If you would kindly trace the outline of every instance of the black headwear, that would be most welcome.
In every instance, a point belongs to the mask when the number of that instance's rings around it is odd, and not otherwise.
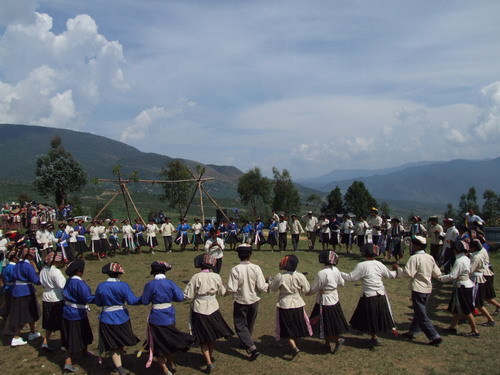
[[[367,243],[365,244],[364,244],[361,250],[362,253],[364,257],[369,258],[373,258],[378,256],[379,254],[379,248],[378,246],[373,244],[374,243]]]
[[[69,277],[71,277],[75,275],[79,272],[84,272],[85,267],[85,263],[82,259],[78,259],[74,261],[68,264],[68,265],[65,272]]]
[[[169,263],[161,261],[155,261],[151,263],[151,274],[165,273],[171,269],[172,267]]]
[[[216,263],[216,259],[212,256],[208,254],[200,254],[194,258],[194,264],[195,268],[208,269],[212,269]]]
[[[457,254],[466,253],[469,251],[469,245],[467,242],[459,240],[457,240],[453,242],[452,246],[454,250]]]
[[[318,255],[318,259],[320,263],[328,265],[337,265],[339,257],[338,256],[335,252],[336,251],[328,250],[322,250]]]
[[[236,251],[238,252],[238,255],[241,259],[241,257],[250,257],[248,256],[252,255],[252,246],[248,244],[241,244],[241,245],[237,247]]]
[[[293,254],[285,256],[280,262],[279,265],[279,269],[282,270],[290,271],[292,272],[296,270],[299,262],[299,259]]]
[[[102,273],[110,275],[111,274],[124,274],[125,272],[123,268],[119,263],[113,262],[114,263],[109,263],[103,266],[102,269]]]

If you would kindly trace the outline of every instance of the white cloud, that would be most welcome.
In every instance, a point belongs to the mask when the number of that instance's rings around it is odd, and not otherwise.
[[[479,114],[476,122],[472,126],[474,134],[480,138],[482,142],[494,143],[498,146],[498,141],[500,141],[500,81],[496,81],[484,87],[481,91],[483,98],[483,105],[481,113]]]

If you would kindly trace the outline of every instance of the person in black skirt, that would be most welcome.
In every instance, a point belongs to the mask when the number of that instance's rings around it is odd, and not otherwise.
[[[379,250],[378,246],[371,243],[366,243],[362,248],[362,252],[366,260],[359,263],[350,274],[340,272],[345,281],[362,281],[362,293],[357,306],[349,323],[353,328],[371,334],[370,345],[375,346],[380,344],[378,337],[379,333],[391,330],[396,333],[395,325],[386,291],[382,279],[385,278],[396,278],[397,272],[391,271],[384,265],[375,259],[379,254]]]
[[[76,257],[82,259],[84,258],[84,253],[88,251],[89,251],[89,249],[86,243],[85,233],[87,232],[85,227],[84,224],[83,226],[84,222],[82,219],[78,220],[77,224],[74,229],[77,234],[76,235],[77,242],[76,243]]]
[[[53,252],[48,254],[45,260],[45,266],[40,272],[40,282],[44,289],[42,296],[43,315],[42,322],[42,328],[46,330],[41,349],[50,351],[48,344],[52,332],[61,330],[62,326],[62,316],[64,303],[63,298],[63,291],[66,281],[60,269],[64,266],[62,253],[58,252]]]
[[[66,357],[63,371],[74,372],[78,371],[78,367],[74,366],[72,360],[73,356],[77,353],[82,353],[82,356],[87,356],[91,354],[87,351],[88,346],[93,342],[93,337],[92,330],[87,315],[88,303],[93,303],[95,296],[91,293],[91,289],[82,278],[85,267],[85,261],[78,259],[68,264],[65,272],[69,277],[65,285],[63,292],[64,299],[62,333],[61,338],[62,344],[66,349]]]
[[[328,250],[322,250],[318,256],[319,262],[325,265],[323,269],[319,271],[307,295],[312,295],[318,293],[315,305],[310,317],[311,326],[318,328],[320,338],[325,338],[325,346],[328,351],[334,354],[338,351],[346,340],[339,335],[348,332],[349,328],[340,305],[337,288],[344,285],[345,283],[337,267],[339,257],[334,251]],[[330,344],[334,340],[335,346],[332,352]]]
[[[165,273],[172,268],[170,264],[160,261],[154,261],[151,265],[151,274],[155,279],[146,284],[141,299],[142,304],[147,305],[152,304],[152,308],[148,316],[148,320],[146,344],[146,348],[149,352],[149,357],[146,367],[150,367],[153,357],[156,357],[164,373],[169,375],[170,371],[175,372],[174,353],[178,351],[187,351],[196,340],[194,336],[180,331],[175,327],[175,309],[172,305],[172,302],[181,302],[185,299],[182,291],[173,281],[166,278]]]
[[[25,345],[27,342],[20,337],[20,332],[26,323],[30,325],[30,333],[28,337],[30,341],[41,337],[40,333],[36,331],[35,323],[40,317],[40,308],[36,297],[34,285],[40,285],[39,278],[31,262],[35,259],[37,248],[28,249],[25,236],[17,240],[18,251],[17,258],[21,260],[15,266],[12,273],[14,284],[12,290],[12,297],[9,315],[6,325],[14,328],[14,336],[11,342],[11,346]]]
[[[454,281],[454,287],[451,299],[447,310],[453,313],[452,321],[449,327],[443,330],[451,334],[456,334],[459,321],[462,316],[466,319],[471,329],[469,333],[464,334],[464,336],[477,338],[480,336],[473,313],[475,308],[474,304],[473,291],[474,284],[470,279],[470,260],[467,256],[469,249],[469,245],[466,241],[457,240],[452,243],[452,248],[456,257],[455,262],[449,274],[439,276],[439,280],[443,282]]]
[[[299,293],[307,293],[310,289],[310,285],[305,276],[301,273],[296,272],[299,261],[297,257],[292,254],[284,257],[279,264],[280,273],[268,281],[270,291],[279,291],[277,306],[276,321],[276,329],[275,336],[277,341],[283,338],[287,339],[290,346],[289,353],[293,359],[300,351],[297,346],[295,340],[296,338],[312,336],[312,329],[307,315],[304,308],[305,304]]]
[[[122,366],[121,354],[124,352],[124,347],[136,345],[140,340],[134,335],[128,311],[125,307],[125,303],[132,305],[137,305],[141,304],[141,298],[135,296],[128,284],[119,280],[120,276],[125,272],[122,266],[117,263],[108,263],[102,269],[102,273],[110,276],[106,281],[98,285],[95,292],[95,299],[94,303],[98,306],[102,307],[102,311],[99,316],[99,353],[107,352],[111,353],[111,357],[116,370],[120,375],[124,375],[125,371]]]
[[[208,254],[196,256],[194,262],[196,268],[201,268],[201,272],[194,274],[184,290],[184,294],[187,299],[192,299],[190,315],[190,326],[192,333],[199,341],[202,353],[207,364],[206,372],[210,373],[215,366],[214,351],[214,344],[216,340],[223,337],[228,338],[234,334],[234,333],[221,315],[216,295],[226,295],[226,290],[219,274],[212,272],[212,269],[216,263],[216,259],[212,256]]]

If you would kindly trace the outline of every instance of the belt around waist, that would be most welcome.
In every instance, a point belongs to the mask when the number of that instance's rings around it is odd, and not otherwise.
[[[87,305],[74,303],[67,301],[65,301],[65,305],[76,309],[87,309]]]
[[[124,309],[124,306],[122,305],[114,305],[112,306],[103,306],[102,309],[103,312],[110,312],[122,310]]]
[[[170,307],[173,305],[170,303],[157,303],[159,304],[154,304],[152,305],[152,309],[165,309]]]
[[[202,295],[204,296],[199,295],[198,297],[198,295],[194,297],[194,299],[203,300],[211,300],[216,299],[216,296],[214,295]]]
[[[33,283],[29,282],[15,281],[15,285],[30,285]]]

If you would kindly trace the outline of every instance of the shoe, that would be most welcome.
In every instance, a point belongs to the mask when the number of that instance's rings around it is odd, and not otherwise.
[[[28,337],[28,340],[31,341],[41,337],[41,334],[38,332],[33,332],[35,333],[30,333]]]
[[[26,341],[20,337],[18,338],[14,338],[11,340],[11,344],[10,344],[12,347],[26,345],[27,343],[27,341]]]
[[[64,371],[71,372],[75,372],[79,370],[79,368],[73,365],[65,364],[63,370]]]
[[[495,309],[491,315],[494,316],[495,316],[499,315],[500,311],[500,309],[496,308],[498,309]]]
[[[213,363],[208,365],[207,366],[206,371],[204,371],[208,374],[210,374],[213,369],[215,368],[215,364]]]
[[[464,337],[477,338],[481,337],[479,332],[475,333],[477,332],[471,332],[463,334]]]
[[[260,354],[260,352],[256,350],[255,350],[251,352],[249,358],[250,361],[254,361]]]
[[[342,346],[345,342],[345,339],[341,337],[340,337],[335,344],[334,348],[332,352],[332,354],[336,354],[338,351]]]
[[[290,356],[291,354],[292,359],[296,357],[300,351],[297,347],[294,348],[289,351]]]
[[[408,339],[410,341],[414,340],[415,338],[415,336],[410,332],[405,332],[401,334],[401,337]]]
[[[49,348],[48,344],[42,344],[41,349],[42,351],[46,351],[49,352],[53,351],[53,350]]]
[[[457,330],[458,329],[449,327],[447,328],[443,328],[443,331],[449,334],[453,334],[455,335],[457,334]]]
[[[480,326],[489,327],[493,327],[497,324],[496,323],[495,321],[489,321],[487,322],[486,322],[479,324]]]
[[[373,346],[377,346],[381,345],[381,340],[377,338],[373,339],[370,339],[369,341],[372,347]]]
[[[443,341],[444,340],[440,337],[437,338],[432,340],[427,344],[430,345],[435,346],[439,346]]]
[[[155,254],[155,252],[153,251],[151,251],[151,254]]]

